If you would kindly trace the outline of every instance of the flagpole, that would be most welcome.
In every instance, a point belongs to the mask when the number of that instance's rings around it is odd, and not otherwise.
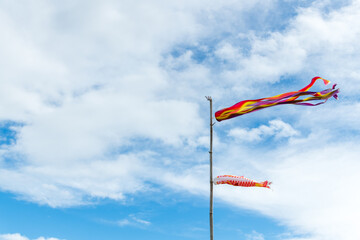
[[[210,240],[213,240],[213,184],[212,157],[213,138],[213,125],[214,125],[212,121],[212,99],[209,95],[205,98],[210,102],[210,148],[209,152],[210,164],[210,209],[209,213],[210,223]]]

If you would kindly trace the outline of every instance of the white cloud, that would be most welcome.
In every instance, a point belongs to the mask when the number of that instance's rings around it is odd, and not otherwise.
[[[230,43],[226,42],[222,44],[224,45],[218,46],[218,49],[216,49],[215,54],[216,55],[220,58],[224,60],[231,61],[237,61],[243,57],[243,56],[239,50],[239,49],[231,45]]]
[[[130,225],[131,224],[129,220],[127,219],[123,219],[118,221],[117,220],[117,225],[121,226],[119,227]]]
[[[358,204],[360,197],[360,191],[352,186],[357,182],[357,173],[360,166],[356,158],[360,154],[356,147],[357,143],[348,142],[324,144],[328,141],[319,141],[320,132],[309,136],[305,141],[279,147],[270,151],[262,151],[261,157],[253,151],[242,152],[241,159],[247,159],[246,164],[240,167],[238,163],[228,166],[228,162],[220,160],[217,165],[224,169],[230,168],[239,173],[244,173],[259,180],[269,180],[273,182],[273,192],[261,189],[217,188],[215,190],[217,197],[232,204],[256,210],[275,218],[298,233],[305,233],[310,235],[315,239],[355,239],[359,237],[360,233],[356,227],[360,211]],[[239,153],[233,153],[237,157]]]
[[[295,231],[307,233],[314,239],[338,239],[351,240],[360,235],[357,227],[359,194],[355,186],[360,167],[357,162],[359,138],[353,136],[359,125],[359,103],[353,103],[358,97],[360,20],[360,1],[352,1],[349,6],[324,12],[328,1],[317,1],[308,8],[298,9],[298,14],[292,17],[284,29],[278,31],[250,29],[246,27],[251,12],[256,12],[256,17],[269,15],[262,14],[275,7],[277,1],[253,1],[241,4],[237,1],[160,1],[120,2],[110,1],[80,3],[67,0],[61,4],[46,2],[16,4],[8,1],[0,3],[0,29],[3,34],[0,42],[0,119],[21,122],[25,126],[16,128],[18,140],[0,151],[1,157],[11,157],[17,163],[10,167],[0,160],[0,189],[15,193],[23,199],[56,207],[90,203],[86,199],[109,198],[122,201],[128,194],[152,190],[152,182],[172,189],[208,196],[208,166],[203,162],[209,155],[204,149],[208,144],[207,127],[208,106],[204,95],[216,96],[217,104],[235,96],[243,98],[275,91],[267,86],[284,79],[301,81],[293,83],[289,90],[301,88],[313,75],[320,75],[340,84],[342,104],[302,110],[291,119],[285,117],[299,110],[276,110],[283,120],[275,120],[256,128],[235,128],[229,131],[231,123],[222,125],[230,137],[249,140],[257,151],[230,141],[219,132],[215,140],[217,155],[214,172],[223,173],[238,173],[258,180],[267,179],[274,181],[274,192],[258,189],[216,188],[217,200],[227,201],[234,205],[255,210],[274,218]],[[290,139],[282,145],[264,151],[259,140],[271,136]],[[118,225],[138,224],[147,226],[151,223],[141,218],[129,217],[119,221]],[[28,240],[19,234],[4,234],[2,239]],[[206,58],[202,61],[196,52],[201,50]],[[259,113],[257,121],[268,117]],[[236,41],[247,42],[248,47]],[[268,21],[265,16],[259,23]],[[179,54],[171,54],[179,48]]]
[[[22,234],[16,233],[14,234],[0,234],[0,240],[28,240],[30,239],[26,237],[21,235]],[[52,238],[54,237],[46,238],[44,237],[40,237],[33,240],[60,240],[57,238]]]
[[[315,1],[312,7],[298,9],[298,14],[292,18],[286,28],[282,31],[267,32],[266,34],[247,34],[245,38],[252,43],[248,52],[242,50],[242,46],[234,46],[234,40],[230,37],[220,42],[218,52],[222,53],[221,57],[226,59],[236,66],[226,70],[222,73],[222,77],[233,84],[234,90],[245,96],[250,93],[260,94],[253,90],[247,92],[240,89],[250,86],[258,89],[259,83],[277,83],[281,77],[293,77],[301,81],[298,86],[299,89],[313,77],[319,75],[339,84],[346,95],[356,95],[358,90],[359,71],[355,66],[360,63],[359,47],[357,43],[360,36],[360,29],[357,23],[360,19],[360,1],[348,1],[352,3],[337,9],[330,8],[326,13],[325,9],[332,4],[328,1]],[[232,55],[227,54],[225,49],[232,49]]]
[[[277,119],[278,120],[273,120],[269,121],[269,126],[263,125],[262,125],[257,128],[255,128],[248,130],[240,128],[233,128],[229,131],[228,135],[237,139],[238,140],[243,141],[247,141],[251,142],[254,141],[258,141],[265,137],[272,136],[276,137],[275,138],[275,139],[291,137],[294,136],[299,135],[299,132],[294,129],[288,124],[282,121]]]
[[[195,42],[215,33],[223,26],[208,27],[208,21],[216,23],[216,19],[208,19],[206,15],[222,16],[221,9],[234,12],[248,11],[257,7],[256,2],[238,4],[233,1],[207,1],[207,9],[203,8],[204,1],[170,2],[137,2],[127,1],[120,3],[109,0],[101,3],[91,2],[84,5],[77,3],[67,2],[60,4],[45,2],[16,4],[8,2],[1,3],[1,19],[0,28],[6,37],[0,40],[1,59],[0,119],[21,122],[24,126],[17,128],[17,142],[1,150],[1,157],[10,157],[17,163],[9,169],[6,164],[0,170],[2,174],[1,189],[19,194],[24,199],[53,206],[66,206],[84,204],[87,197],[123,199],[125,195],[149,188],[141,181],[155,179],[156,183],[163,181],[153,175],[171,171],[176,171],[182,163],[168,164],[164,169],[161,163],[169,158],[161,152],[184,151],[191,152],[204,145],[205,124],[200,114],[205,94],[211,87],[211,82],[205,78],[210,75],[209,68],[198,63],[192,57],[192,51],[188,51],[173,63],[187,66],[185,71],[173,71],[171,52],[177,45],[202,45]],[[125,185],[115,180],[129,179],[129,184]],[[230,30],[232,19],[224,19]],[[170,67],[161,64],[168,60]],[[137,167],[129,167],[131,163],[137,163]],[[147,152],[153,152],[157,157],[150,156]],[[201,157],[193,162],[203,162]],[[152,146],[162,150],[157,152]],[[272,1],[266,1],[270,6]]]
[[[263,235],[264,234],[259,233],[255,231],[254,230],[251,234],[247,234],[245,235],[246,239],[247,240],[263,240],[265,239]]]
[[[0,169],[1,175],[2,189],[12,191],[19,192],[23,198],[42,204],[47,204],[54,207],[59,206],[69,206],[88,203],[86,200],[83,200],[84,196],[88,196],[96,198],[110,198],[116,200],[120,200],[124,199],[124,194],[134,193],[140,190],[144,190],[150,188],[143,181],[152,177],[158,173],[157,167],[156,163],[152,165],[151,158],[151,154],[144,154],[142,155],[121,155],[112,160],[75,162],[71,164],[71,168],[68,167],[68,163],[54,164],[50,164],[24,167],[16,171],[9,169]],[[26,188],[23,186],[33,186]],[[11,181],[5,180],[10,178]]]
[[[19,8],[10,3],[2,3],[0,27],[6,37],[1,39],[1,70],[0,119],[23,122],[24,126],[18,129],[18,137],[16,143],[1,150],[2,156],[10,156],[20,163],[16,169],[0,168],[2,177],[9,177],[0,184],[1,189],[17,193],[25,199],[53,206],[65,206],[83,204],[83,197],[123,199],[125,194],[141,190],[144,178],[152,178],[152,174],[146,174],[146,168],[152,157],[145,152],[152,148],[141,142],[152,141],[161,146],[185,147],[190,141],[194,148],[199,144],[191,139],[199,137],[204,128],[199,112],[198,104],[171,94],[173,86],[169,86],[167,73],[159,66],[163,53],[176,42],[191,41],[186,35],[196,37],[200,26],[193,17],[192,11],[200,11],[200,5],[190,2],[186,5],[155,3],[142,3],[106,1],[102,3],[87,3],[85,9],[80,5],[68,2],[61,5],[43,2],[30,4],[25,3]],[[133,147],[140,146],[128,155],[122,154],[120,149]],[[160,155],[158,163],[153,164],[153,173],[162,160]],[[170,17],[175,21],[166,21]]]
[[[60,239],[49,237],[51,238],[40,237],[34,240],[58,240]]]
[[[119,227],[128,226],[141,227],[151,225],[151,222],[141,219],[132,214],[128,216],[130,217],[120,220],[119,219],[116,223],[116,225],[121,226]]]
[[[14,234],[1,234],[0,237],[1,240],[28,240],[28,238],[22,236],[18,233]]]

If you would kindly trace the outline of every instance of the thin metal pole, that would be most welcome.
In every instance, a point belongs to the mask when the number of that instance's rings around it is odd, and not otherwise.
[[[210,221],[210,240],[213,240],[213,184],[212,157],[213,139],[213,125],[214,125],[212,121],[212,98],[209,96],[206,97],[210,104],[210,148],[209,152],[210,164],[210,209],[209,213]]]

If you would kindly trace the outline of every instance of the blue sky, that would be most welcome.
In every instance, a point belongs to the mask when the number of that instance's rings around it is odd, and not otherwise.
[[[338,84],[341,90],[338,101],[331,99],[325,104],[315,107],[287,106],[273,107],[214,125],[214,175],[230,174],[241,175],[260,181],[271,180],[273,190],[214,186],[214,224],[215,239],[275,240],[352,240],[360,237],[357,221],[360,216],[360,192],[356,186],[360,165],[358,161],[360,118],[359,80],[360,46],[360,1],[327,1],[257,0],[249,2],[232,0],[166,1],[67,1],[57,2],[41,0],[37,1],[0,1],[0,156],[0,240],[179,239],[208,239],[209,175],[208,150],[209,140],[208,117],[209,106],[205,96],[213,96],[215,111],[245,99],[265,97],[303,88],[316,75]],[[319,82],[313,87],[320,91],[325,87]]]

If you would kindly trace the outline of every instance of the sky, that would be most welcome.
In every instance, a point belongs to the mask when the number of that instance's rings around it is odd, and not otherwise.
[[[325,104],[313,107],[287,105],[270,108],[214,124],[214,176],[228,174],[243,176],[259,181],[272,180],[272,189],[235,187],[222,185],[214,186],[214,239],[275,240],[360,240],[358,221],[360,217],[360,191],[358,186],[360,130],[360,24],[360,0],[329,1],[257,0],[250,1],[228,0],[167,1],[157,0],[51,1],[47,0],[25,1],[0,0],[0,240],[50,240],[147,239],[200,240],[209,238],[209,103],[204,96],[212,96],[214,112],[243,100],[266,97],[303,88],[317,75],[338,84],[340,89],[339,100],[329,99]],[[322,90],[326,87],[318,81],[312,89]]]

